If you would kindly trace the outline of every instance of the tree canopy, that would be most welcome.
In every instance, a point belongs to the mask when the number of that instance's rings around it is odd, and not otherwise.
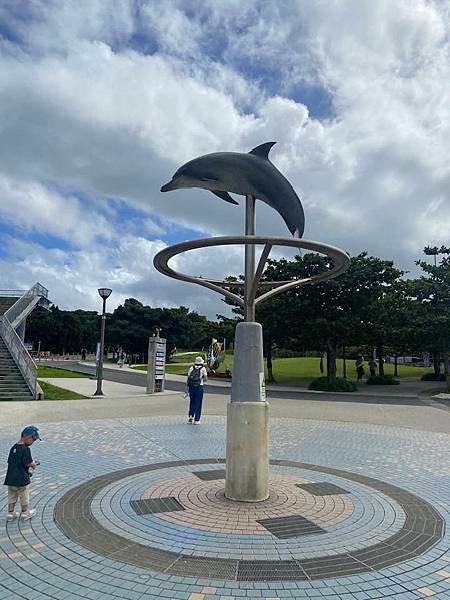
[[[336,357],[339,349],[346,347],[376,349],[379,362],[379,372],[383,375],[383,356],[387,351],[394,354],[429,352],[434,357],[435,371],[439,372],[441,356],[446,356],[445,369],[448,374],[448,354],[450,343],[450,248],[425,247],[424,254],[433,257],[432,265],[424,259],[416,262],[423,272],[419,277],[407,279],[404,272],[391,261],[371,256],[364,252],[351,258],[349,269],[338,278],[312,285],[304,285],[273,297],[256,308],[256,319],[262,323],[264,334],[264,351],[268,363],[269,377],[273,378],[271,365],[273,349],[281,349],[326,352],[328,377],[332,380],[336,374]],[[107,316],[106,346],[113,349],[120,346],[128,353],[146,356],[148,340],[158,326],[168,342],[169,353],[174,347],[196,349],[208,346],[212,337],[233,339],[235,325],[242,317],[242,311],[234,306],[234,317],[218,316],[218,321],[211,321],[186,307],[164,308],[147,306],[131,297]],[[83,347],[93,351],[99,337],[101,317],[94,311],[64,311],[55,306],[49,311],[39,310],[28,319],[27,338],[41,343],[41,348],[57,353],[78,352]],[[268,281],[283,281],[313,276],[330,267],[329,259],[312,252],[292,259],[269,260],[262,279]],[[242,293],[242,289],[235,287],[234,292]]]

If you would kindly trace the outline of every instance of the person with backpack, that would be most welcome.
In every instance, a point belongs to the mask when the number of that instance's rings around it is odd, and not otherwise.
[[[203,387],[208,378],[206,369],[204,366],[204,360],[200,355],[195,358],[194,364],[189,369],[187,379],[187,384],[190,401],[188,419],[188,423],[196,425],[199,425],[201,417],[204,388]]]

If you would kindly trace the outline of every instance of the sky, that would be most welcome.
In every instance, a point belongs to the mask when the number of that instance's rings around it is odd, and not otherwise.
[[[218,235],[237,235],[243,232],[245,198],[237,196],[240,206],[229,205],[205,190],[179,190],[163,194],[159,189],[183,163],[199,155],[220,151],[246,152],[263,142],[277,141],[269,156],[301,196],[306,216],[305,238],[338,246],[354,255],[362,251],[391,260],[411,274],[424,246],[448,244],[450,228],[450,81],[449,4],[444,0],[201,0],[2,0],[0,8],[0,289],[26,289],[38,281],[49,289],[51,299],[63,309],[100,309],[97,287],[111,287],[110,310],[132,296],[154,307],[184,305],[212,318],[228,309],[214,292],[162,276],[153,269],[154,253],[175,242]],[[179,270],[197,275],[220,277],[243,272],[242,251],[238,247],[191,252],[170,263]],[[257,201],[257,233],[287,237],[289,233],[278,213]],[[276,256],[291,255],[279,248]]]

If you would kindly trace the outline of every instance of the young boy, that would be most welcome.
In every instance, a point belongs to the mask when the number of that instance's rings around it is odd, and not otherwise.
[[[7,521],[13,521],[20,515],[14,511],[18,498],[21,506],[21,519],[26,520],[31,519],[34,515],[36,511],[29,508],[29,492],[28,488],[31,476],[28,469],[34,470],[39,463],[32,458],[30,447],[36,440],[40,440],[39,431],[35,426],[28,426],[22,431],[20,440],[10,450],[8,458],[8,467],[5,479],[4,484],[8,486],[8,508]]]

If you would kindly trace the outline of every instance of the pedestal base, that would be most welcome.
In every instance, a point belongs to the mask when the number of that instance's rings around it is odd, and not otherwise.
[[[269,406],[267,402],[229,402],[227,409],[227,438],[226,461],[226,478],[225,495],[228,499],[246,502],[258,502],[267,499],[269,495],[268,481],[269,477]]]

